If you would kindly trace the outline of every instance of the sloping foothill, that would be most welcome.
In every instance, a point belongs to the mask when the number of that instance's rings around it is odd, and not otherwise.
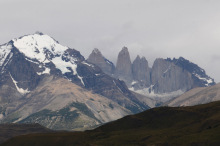
[[[44,127],[39,124],[19,124],[13,123],[9,123],[7,124],[0,124],[0,143],[4,142],[9,139],[15,136],[27,134],[34,133],[45,133],[45,132],[47,133],[56,132],[54,131]]]
[[[218,101],[206,104],[188,107],[159,107],[151,109],[135,115],[130,115],[116,121],[108,123],[97,128],[93,130],[81,132],[73,133],[53,133],[35,134],[23,135],[15,137],[0,145],[2,146],[25,146],[29,145],[40,146],[61,146],[59,145],[66,146],[120,146],[124,145],[133,146],[178,146],[176,145],[185,146],[220,146],[220,102]]]

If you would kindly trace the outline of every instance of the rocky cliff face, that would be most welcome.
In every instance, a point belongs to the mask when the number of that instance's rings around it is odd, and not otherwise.
[[[193,87],[205,87],[215,85],[214,79],[213,79],[207,75],[206,74],[205,70],[201,68],[197,65],[193,63],[188,60],[184,59],[183,57],[179,57],[178,59],[175,58],[172,60],[169,58],[166,59],[167,61],[172,62],[176,65],[186,70],[192,74],[192,77],[194,82]]]
[[[117,78],[126,82],[127,85],[129,86],[132,81],[133,76],[132,73],[132,67],[130,57],[128,50],[129,49],[125,47],[124,46],[120,52],[119,51],[118,58],[116,68],[114,75]]]
[[[168,58],[169,59],[156,59],[151,70],[151,86],[152,87],[141,90],[136,90],[138,93],[157,98],[163,101],[164,103],[164,99],[167,100],[171,99],[172,97],[176,97],[191,89],[195,87],[205,87],[214,85],[215,83],[213,79],[206,75],[204,70],[199,67],[195,64],[187,60],[182,57],[178,58],[180,59],[175,59],[175,58],[172,60]]]
[[[127,86],[130,87],[132,87],[136,89],[140,89],[148,87],[151,85],[150,74],[150,68],[149,68],[147,60],[146,61],[145,57],[140,58],[139,56],[134,60],[133,64],[131,64],[130,57],[128,50],[129,49],[125,47],[124,46],[120,52],[119,51],[118,58],[116,68],[114,67],[113,63],[109,61],[109,60],[102,56],[101,52],[97,49],[94,49],[90,55],[87,60],[88,61],[95,64],[100,67],[103,71],[104,72],[109,75],[115,77],[113,78],[119,79],[125,81]]]
[[[159,94],[165,93],[169,93],[180,90],[183,92],[185,92],[192,88],[193,82],[192,76],[191,75],[188,71],[177,66],[172,63],[169,66],[169,67],[161,76],[157,78],[155,83],[153,87],[153,89],[154,93]]]
[[[154,93],[159,94],[165,93],[169,93],[175,91],[182,90],[180,91],[185,92],[188,90],[192,88],[193,82],[192,75],[186,70],[177,66],[172,62],[159,58],[160,59],[156,59],[153,65],[151,73],[151,77],[153,88]]]
[[[133,80],[134,80],[131,85],[133,85],[131,86],[135,88],[133,89],[139,89],[149,87],[151,85],[150,70],[149,65],[148,67],[148,62],[145,57],[140,58],[139,56],[139,54],[133,62],[132,66]]]
[[[124,81],[129,88],[131,90],[140,94],[161,99],[163,98],[167,100],[173,97],[175,97],[195,87],[205,87],[214,85],[215,83],[213,79],[206,75],[205,71],[195,64],[181,57],[179,59],[175,59],[171,60],[170,58],[165,59],[159,58],[155,60],[152,69],[149,68],[147,60],[143,56],[141,59],[138,55],[131,65],[129,53],[127,48],[125,47],[119,52],[116,69],[113,75],[116,78]]]
[[[166,72],[169,68],[171,65],[171,63],[167,61],[165,61],[165,60],[161,58],[157,58],[154,62],[151,72],[151,81],[152,85],[155,85],[158,79],[162,76],[163,76],[164,72],[165,74]]]
[[[92,63],[97,65],[98,66],[102,69],[102,71],[111,76],[112,76],[112,75],[114,72],[115,68],[114,64],[104,57],[101,53],[97,48],[95,48],[90,55],[87,60],[88,61]]]

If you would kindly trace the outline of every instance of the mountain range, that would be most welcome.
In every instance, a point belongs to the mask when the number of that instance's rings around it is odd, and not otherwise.
[[[106,74],[97,66],[85,60],[79,51],[59,44],[60,43],[51,37],[40,32],[35,33],[30,35],[26,35],[12,40],[7,43],[0,46],[0,123],[6,123],[10,122],[17,123],[31,123],[36,122],[53,129],[64,129],[68,130],[79,129],[83,129],[121,118],[126,115],[137,113],[155,106],[154,105],[154,100],[139,95],[129,90],[124,82],[114,78]]]
[[[206,87],[211,86],[216,84],[212,78],[205,74],[205,70],[201,68],[197,65],[181,57],[177,59],[173,59],[167,58],[168,59],[157,58],[154,62],[152,68],[149,67],[148,62],[145,57],[140,58],[139,54],[135,60],[131,63],[129,52],[127,47],[123,47],[121,51],[119,52],[116,67],[115,67],[113,63],[104,57],[100,51],[96,47],[92,52],[88,58],[87,61],[95,64],[101,68],[105,73],[117,79],[123,80],[126,84],[130,90],[148,97],[150,97],[158,100],[158,99],[164,102],[171,99],[171,98],[176,97],[196,87]]]
[[[138,56],[131,64],[128,48],[125,47],[119,52],[116,66],[101,53],[98,49],[94,49],[87,60],[77,50],[62,45],[53,38],[40,32],[33,33],[35,34],[26,35],[10,41],[0,46],[0,123],[38,123],[48,128],[55,130],[84,130],[93,128],[108,122],[116,120],[125,116],[135,114],[160,105],[165,104],[172,106],[171,101],[177,100],[178,96],[188,91],[197,87],[212,88],[215,84],[214,79],[206,75],[205,71],[195,64],[181,57],[178,59],[164,59],[160,58],[156,59],[152,67],[148,67],[148,62],[145,57]],[[182,105],[174,104],[178,106]]]

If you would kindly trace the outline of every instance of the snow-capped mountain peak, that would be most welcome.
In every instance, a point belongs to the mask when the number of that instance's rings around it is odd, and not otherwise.
[[[36,32],[35,34],[29,35],[24,36],[18,39],[13,39],[13,45],[22,53],[27,57],[26,60],[31,61],[35,61],[35,63],[41,63],[41,65],[45,66],[45,63],[53,62],[56,67],[56,68],[61,70],[62,74],[64,74],[67,72],[71,72],[70,67],[72,70],[74,75],[77,75],[77,70],[76,72],[77,64],[74,62],[78,60],[74,56],[70,56],[67,51],[68,47],[60,45],[58,42],[51,37],[40,32]],[[40,75],[44,73],[50,73],[47,71],[42,73],[38,73],[38,75]],[[81,78],[81,77],[78,76],[82,82],[82,84],[84,84]],[[48,70],[47,68],[44,70]]]
[[[7,43],[3,45],[0,46],[0,66],[2,66],[7,57],[11,51],[12,47],[12,45],[10,41],[9,43]]]
[[[35,88],[36,84],[29,88],[30,84],[28,80],[33,77],[38,78],[44,74],[57,74],[66,78],[70,81],[74,79],[80,81],[81,85],[85,86],[82,76],[78,74],[77,69],[79,63],[85,61],[84,57],[80,53],[80,52],[62,45],[57,41],[51,37],[47,35],[40,32],[36,32],[36,33],[28,35],[23,36],[16,39],[14,39],[3,45],[0,45],[0,75],[5,76],[2,74],[10,74],[10,79],[14,84],[17,90],[22,94],[25,94],[19,91],[27,90],[27,88],[31,90]],[[29,67],[33,67],[29,73],[25,76],[25,72]],[[21,73],[13,73],[17,68]],[[3,83],[5,79],[2,79]]]
[[[35,59],[39,61],[40,62],[47,61],[45,60],[49,58],[46,58],[45,52],[48,51],[54,55],[59,55],[63,54],[64,51],[68,49],[68,47],[60,45],[58,42],[49,36],[42,33],[37,32],[36,34],[24,36],[18,39],[14,39],[13,42],[14,46],[22,53],[26,56],[31,59]]]

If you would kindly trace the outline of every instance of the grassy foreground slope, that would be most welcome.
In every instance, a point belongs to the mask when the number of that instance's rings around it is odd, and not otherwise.
[[[0,124],[0,143],[4,142],[9,139],[15,136],[27,134],[34,133],[45,133],[56,132],[58,131],[54,131],[44,127],[38,124],[19,124],[11,123],[9,124]]]
[[[208,146],[206,145],[219,146],[220,144],[220,102],[215,102],[207,104],[190,107],[164,107],[154,108],[135,115],[131,115],[110,123],[104,125],[94,130],[82,132],[72,133],[55,133],[33,134],[18,136],[11,139],[1,145],[2,146],[27,146],[31,145],[36,146],[104,146],[122,146],[126,145],[131,146],[174,146],[178,145],[187,146],[189,145],[194,146]]]

